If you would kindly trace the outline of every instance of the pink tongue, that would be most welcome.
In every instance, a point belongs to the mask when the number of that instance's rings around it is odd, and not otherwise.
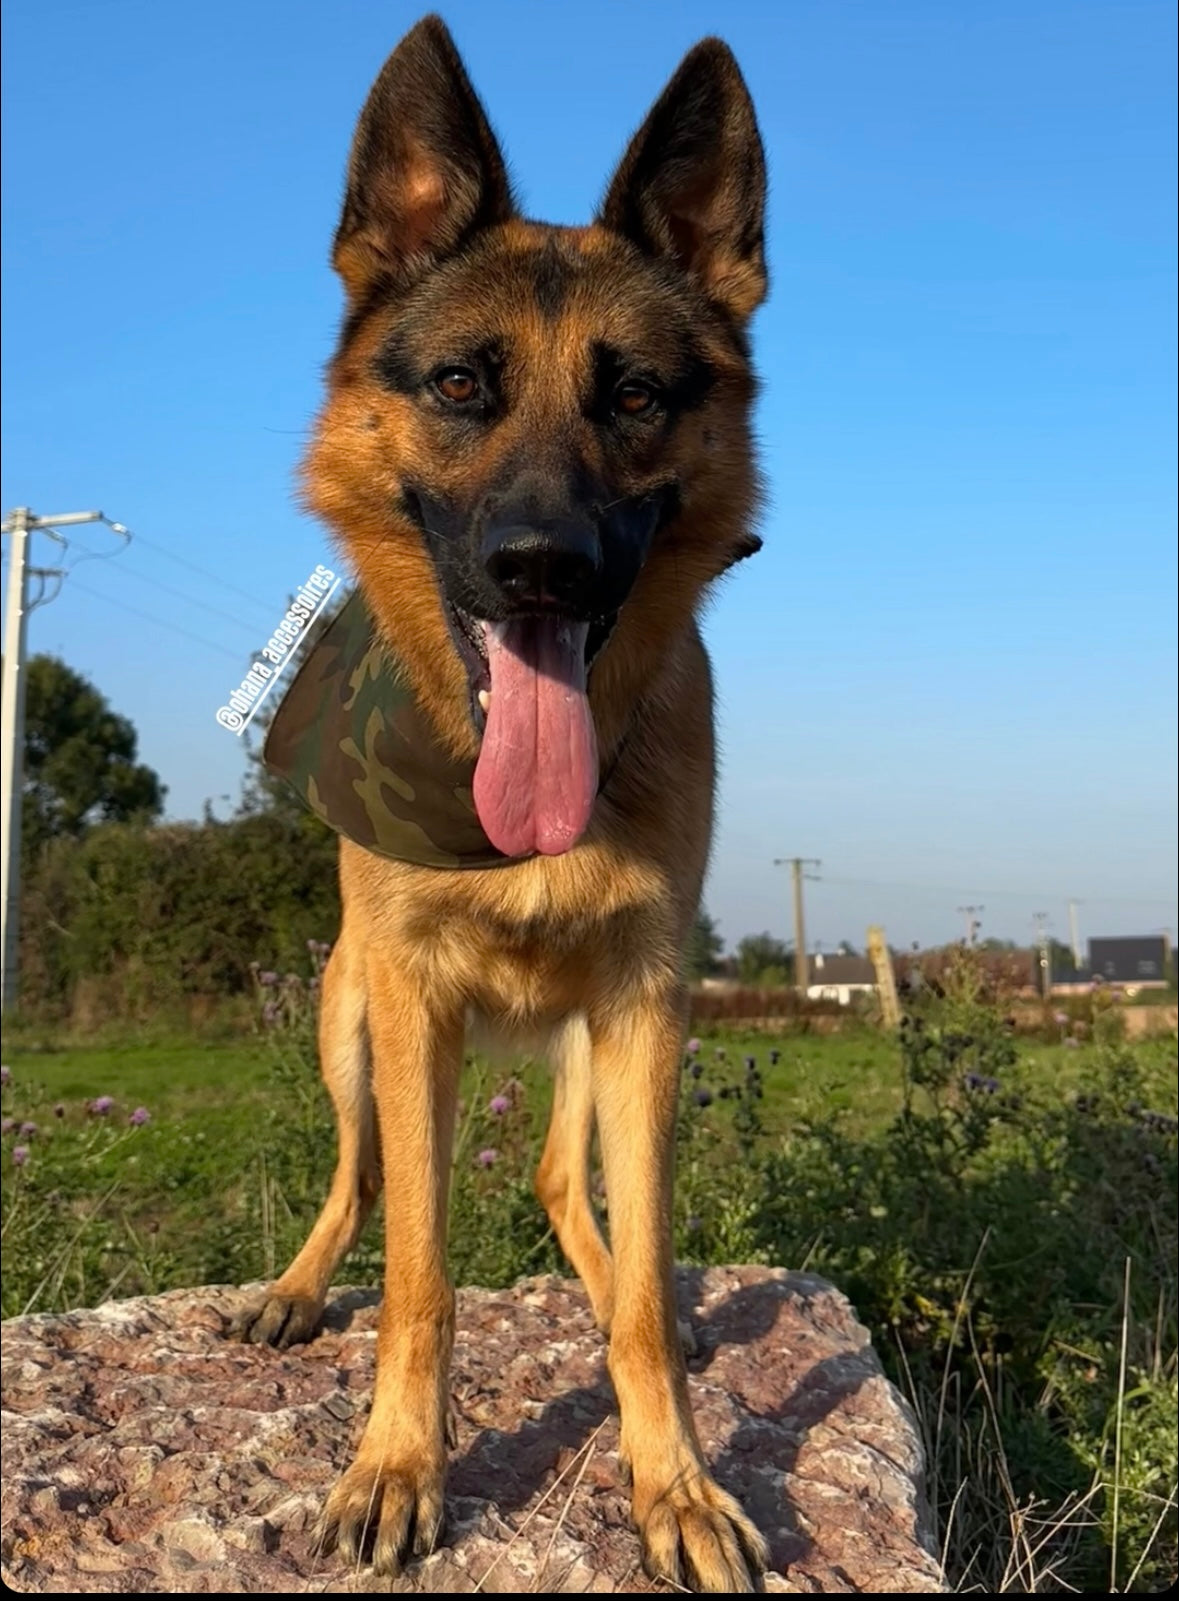
[[[484,626],[491,681],[486,727],[472,789],[478,818],[492,844],[507,856],[560,855],[576,844],[588,825],[599,782],[596,736],[585,688],[586,624],[542,617],[531,617]]]

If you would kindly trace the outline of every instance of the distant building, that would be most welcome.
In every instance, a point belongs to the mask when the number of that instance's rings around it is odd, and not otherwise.
[[[1164,935],[1094,938],[1089,941],[1089,972],[1092,979],[1123,988],[1164,988],[1168,982],[1168,956],[1167,941]]]
[[[873,993],[876,988],[875,969],[868,958],[844,955],[827,956],[820,953],[810,959],[807,994],[807,999],[836,1001],[841,1005],[848,1005],[853,995],[859,993]]]

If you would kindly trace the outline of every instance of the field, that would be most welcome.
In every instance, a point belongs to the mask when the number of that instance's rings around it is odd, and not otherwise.
[[[676,1248],[684,1261],[768,1261],[823,1272],[848,1292],[925,1426],[950,1582],[963,1590],[1161,1589],[1174,1573],[1176,1454],[1176,1057],[1174,1037],[1126,1044],[1114,1011],[1087,1029],[1062,1020],[1041,1039],[1015,1039],[998,1008],[967,977],[943,997],[927,999],[897,1040],[865,1026],[843,1034],[716,1035],[694,1041],[685,1061],[680,1113]],[[189,1284],[262,1278],[285,1265],[321,1202],[334,1155],[329,1114],[313,1068],[313,990],[289,980],[259,1000],[268,1022],[246,1037],[139,1036],[98,1046],[26,1040],[5,1057],[4,1315]],[[453,1183],[451,1259],[458,1282],[501,1285],[524,1273],[566,1269],[530,1188],[550,1090],[543,1064],[470,1060],[466,1069]],[[374,1221],[340,1279],[376,1283],[381,1273],[381,1233]]]

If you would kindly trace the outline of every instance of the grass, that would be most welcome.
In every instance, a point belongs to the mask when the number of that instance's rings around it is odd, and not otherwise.
[[[246,1137],[249,1123],[272,1103],[275,1093],[272,1038],[235,1035],[209,1041],[180,1032],[97,1045],[80,1042],[24,1044],[7,1051],[4,1057],[23,1086],[24,1106],[35,1116],[59,1102],[82,1102],[105,1093],[116,1093],[122,1103],[147,1105],[157,1117],[220,1139]],[[763,1062],[764,1121],[783,1131],[826,1113],[839,1115],[851,1131],[868,1134],[883,1127],[896,1112],[900,1097],[895,1044],[879,1031],[868,1027],[838,1034],[721,1033],[701,1036],[701,1056],[712,1063],[718,1046],[732,1065],[751,1053]],[[1085,1062],[1075,1051],[1029,1039],[1016,1042],[1022,1064],[1065,1089],[1075,1089],[1085,1079]],[[552,1084],[543,1062],[514,1063],[512,1070],[522,1076],[530,1104],[546,1117]],[[495,1075],[489,1064],[473,1061],[467,1067],[463,1094]],[[1165,1059],[1168,1043],[1152,1041],[1152,1049]],[[778,1051],[781,1060],[769,1066],[769,1052]]]
[[[927,996],[898,1040],[875,1032],[703,1037],[685,1068],[680,1110],[676,1253],[686,1262],[762,1261],[819,1270],[846,1290],[922,1422],[950,1583],[964,1590],[1161,1589],[1174,1577],[1176,1457],[1176,1058],[1174,1038],[1122,1044],[1112,1011],[1076,1037],[1069,1023],[1047,1041],[1017,1040],[966,967],[940,996]],[[334,1155],[330,1116],[313,1068],[313,991],[289,982],[267,1001],[275,1025],[252,1038],[172,1036],[13,1050],[3,1111],[14,1120],[3,1157],[4,1313],[45,1310],[186,1284],[265,1277],[280,1269],[300,1243],[324,1195]],[[564,1265],[530,1187],[550,1099],[547,1073],[537,1064],[493,1065],[473,1059],[466,1068],[452,1194],[451,1261],[457,1281],[495,1285]],[[340,1276],[378,1282],[382,1234],[374,1223]],[[139,1105],[151,1114],[140,1127],[128,1120]]]

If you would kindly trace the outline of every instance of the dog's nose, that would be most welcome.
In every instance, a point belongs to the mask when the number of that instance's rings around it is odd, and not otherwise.
[[[577,606],[602,571],[602,550],[596,530],[591,523],[556,520],[491,530],[484,541],[483,558],[486,572],[508,600],[519,605],[535,604]]]

